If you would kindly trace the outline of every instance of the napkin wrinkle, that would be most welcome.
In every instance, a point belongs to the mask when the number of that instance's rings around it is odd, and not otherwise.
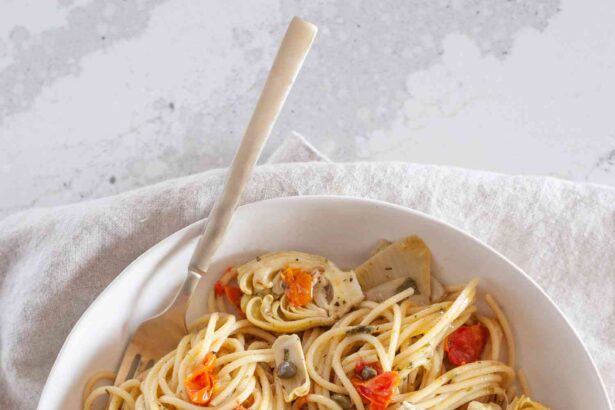
[[[343,195],[377,199],[419,210],[465,230],[504,254],[528,273],[554,300],[579,332],[595,358],[612,396],[615,392],[615,255],[615,189],[591,184],[576,184],[547,177],[513,176],[441,166],[401,163],[328,163],[325,156],[300,144],[301,138],[294,136],[273,153],[267,164],[258,167],[246,190],[242,203],[284,196],[305,195]],[[33,409],[56,356],[71,328],[100,292],[130,263],[149,248],[176,231],[208,215],[225,179],[226,169],[216,169],[204,173],[170,180],[115,196],[55,208],[27,210],[0,220],[0,409]],[[313,159],[317,162],[289,163],[294,149],[299,160]]]
[[[291,163],[320,161],[327,162],[331,162],[328,158],[310,143],[306,138],[294,130],[289,137],[284,140],[281,144],[269,157],[266,162],[270,164],[279,163]]]

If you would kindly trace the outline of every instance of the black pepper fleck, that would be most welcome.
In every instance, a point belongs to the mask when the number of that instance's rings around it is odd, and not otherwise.
[[[362,333],[372,334],[375,330],[376,329],[372,326],[360,325],[352,328],[347,331],[346,332],[347,335],[354,335]]]

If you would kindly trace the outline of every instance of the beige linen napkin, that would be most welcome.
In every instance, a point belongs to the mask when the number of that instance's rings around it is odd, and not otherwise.
[[[577,184],[546,177],[510,176],[448,167],[399,163],[365,163],[343,164],[330,163],[295,134],[273,155],[271,162],[258,168],[244,196],[244,203],[280,196],[325,194],[374,198],[420,210],[459,227],[499,250],[533,277],[556,302],[583,337],[598,365],[613,398],[615,391],[615,189],[597,185]],[[212,171],[168,181],[112,197],[54,208],[29,210],[12,215],[0,222],[0,409],[29,409],[35,407],[48,373],[63,342],[75,322],[104,287],[134,259],[165,237],[208,214],[223,182],[224,170]]]

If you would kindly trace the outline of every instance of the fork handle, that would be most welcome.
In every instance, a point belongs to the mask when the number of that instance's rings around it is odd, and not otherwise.
[[[228,173],[228,177],[222,194],[216,201],[210,214],[203,233],[200,238],[190,261],[189,270],[202,275],[206,273],[210,265],[211,260],[222,240],[257,160],[277,118],[315,37],[317,30],[316,26],[295,16],[289,26],[279,49],[253,114],[240,145],[236,153]]]

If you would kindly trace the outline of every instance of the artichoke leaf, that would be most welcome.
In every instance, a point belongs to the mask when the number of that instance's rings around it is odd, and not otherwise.
[[[386,282],[402,279],[400,283],[409,278],[415,282],[417,293],[431,298],[431,252],[424,242],[418,236],[409,236],[384,247],[355,270],[358,279],[364,292],[368,292]]]
[[[444,296],[445,294],[445,289],[441,282],[434,276],[432,274],[431,279],[431,292],[430,299],[431,303],[440,301]]]
[[[482,403],[478,401],[473,401],[469,403],[467,410],[501,410],[501,406],[498,405],[494,403]]]
[[[294,334],[292,335],[284,335],[278,336],[272,346],[276,367],[276,373],[275,377],[279,380],[282,387],[285,402],[289,403],[299,397],[307,395],[310,389],[310,380],[307,369],[303,350],[301,342],[298,336]],[[279,378],[278,371],[283,362],[287,362],[291,363],[295,370],[295,374],[291,377]]]
[[[541,404],[530,399],[529,397],[523,395],[521,396],[515,397],[513,401],[506,407],[506,410],[550,410],[548,407]]]

